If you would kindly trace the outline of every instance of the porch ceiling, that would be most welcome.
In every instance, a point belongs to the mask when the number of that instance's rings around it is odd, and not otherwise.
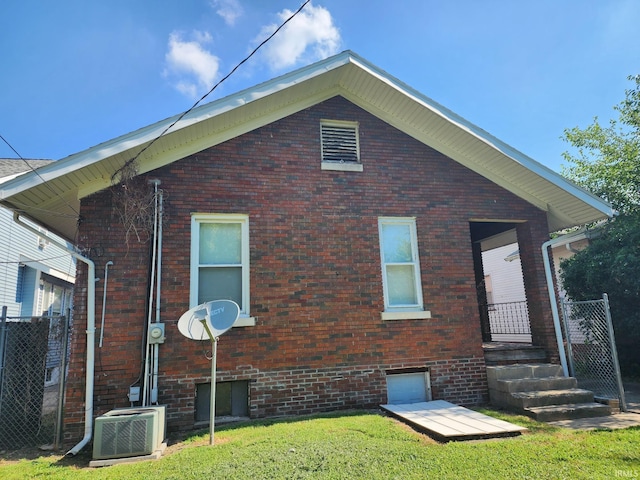
[[[512,223],[494,222],[470,222],[470,229],[472,242],[480,243],[482,251],[487,251],[517,242],[516,224]]]
[[[547,213],[549,232],[595,221],[614,214],[609,205],[401,82],[351,52],[346,52],[195,109],[174,125],[138,158],[138,173],[145,173],[314,105],[335,96],[340,95],[386,122],[508,190]],[[0,203],[13,210],[19,211],[43,225],[69,239],[73,239],[76,232],[80,199],[111,185],[113,175],[129,160],[135,157],[168,127],[178,120],[175,116],[70,156],[0,185]]]

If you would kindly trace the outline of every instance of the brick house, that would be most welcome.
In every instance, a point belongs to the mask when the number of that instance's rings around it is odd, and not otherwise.
[[[168,119],[53,163],[36,176],[3,186],[1,202],[77,243],[95,267],[78,266],[73,338],[65,407],[65,439],[75,442],[87,427],[87,419],[115,408],[141,404],[129,401],[132,386],[142,386],[149,320],[157,309],[165,340],[157,346],[157,389],[149,394],[152,401],[166,405],[169,430],[189,429],[209,418],[205,400],[210,376],[209,344],[180,336],[176,321],[187,309],[209,299],[232,298],[241,306],[238,324],[220,339],[217,355],[220,414],[258,418],[385,404],[397,374],[429,374],[431,397],[465,405],[478,405],[488,400],[477,284],[482,281],[481,245],[518,242],[534,344],[544,347],[549,361],[558,361],[558,352],[541,248],[551,232],[610,216],[610,206],[348,51],[192,111],[140,155],[141,150],[177,119]],[[154,241],[139,242],[119,217],[115,203],[121,190],[133,186],[144,192],[159,188],[163,194],[162,248],[153,254]],[[106,262],[110,262],[103,327],[95,320],[103,314],[91,276],[102,278]],[[153,300],[152,263],[161,252],[160,295]],[[135,174],[128,184],[119,176],[135,157]],[[91,354],[97,331],[105,342]]]

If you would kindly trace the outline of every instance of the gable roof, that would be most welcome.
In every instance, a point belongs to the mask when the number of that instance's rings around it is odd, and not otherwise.
[[[7,181],[25,172],[39,168],[52,162],[54,160],[33,159],[1,158],[0,159],[0,183]]]
[[[371,64],[349,50],[345,52],[229,96],[193,109],[138,158],[138,173],[145,173],[339,95],[395,127],[490,180],[546,212],[550,232],[612,216],[614,212],[610,205],[501,141]],[[0,186],[0,204],[19,211],[68,238],[74,238],[80,199],[110,186],[112,175],[129,160],[136,156],[180,116],[174,116],[57,161],[40,169],[38,174],[25,174]]]

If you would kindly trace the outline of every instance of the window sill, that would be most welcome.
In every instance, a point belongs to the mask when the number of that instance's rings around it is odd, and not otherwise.
[[[254,317],[240,316],[233,325],[233,327],[244,327],[255,326],[256,324],[256,317]]]
[[[386,311],[381,313],[381,317],[383,321],[406,320],[413,320],[430,319],[431,315],[430,311],[404,311],[392,312]]]
[[[321,162],[321,170],[345,171],[362,172],[363,170],[363,165],[360,163],[350,163],[328,162]]]

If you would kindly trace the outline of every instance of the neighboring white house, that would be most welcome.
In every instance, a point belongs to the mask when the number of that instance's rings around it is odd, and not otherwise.
[[[593,230],[588,233],[590,234],[585,233],[572,238],[571,242],[557,244],[552,247],[552,254],[557,285],[559,286],[559,299],[565,299],[566,295],[560,276],[560,266],[562,261],[571,257],[576,253],[589,245],[590,241],[589,239],[595,234]]]
[[[43,236],[36,235],[13,221],[13,213],[4,207],[0,207],[0,307],[6,307],[7,322],[23,321],[31,317],[64,315],[72,306],[73,292],[76,272],[75,259],[66,251],[48,242],[43,231]],[[3,183],[24,173],[45,165],[52,161],[45,160],[0,159],[0,190]],[[59,375],[58,367],[59,359],[47,357],[46,384],[56,383]],[[64,240],[49,234],[64,244],[68,244]]]
[[[488,297],[488,303],[501,303],[522,301],[526,299],[517,242],[508,245],[483,252],[483,266]],[[560,285],[559,298],[565,298],[565,292],[562,288],[562,284],[560,276],[560,266],[562,261],[571,257],[577,252],[585,248],[589,243],[588,235],[573,237],[571,242],[555,244],[552,248],[552,255],[557,285]]]
[[[531,342],[531,338],[524,283],[517,243],[513,243],[482,252],[484,279],[484,285],[487,296],[488,312],[492,341],[521,342]]]
[[[483,252],[482,256],[485,284],[485,288],[487,292],[487,300],[489,304],[517,302],[526,300],[522,270],[519,256],[517,255],[518,249],[518,243],[513,243],[504,246]]]
[[[493,341],[530,342],[532,337],[528,334],[517,333],[522,331],[518,324],[525,311],[526,296],[517,242],[482,252],[485,289],[487,294],[488,311]],[[565,298],[565,294],[560,277],[560,267],[561,261],[570,257],[587,246],[589,241],[586,235],[573,237],[571,243],[560,243],[553,245],[552,254],[556,283],[559,287],[559,299]]]

